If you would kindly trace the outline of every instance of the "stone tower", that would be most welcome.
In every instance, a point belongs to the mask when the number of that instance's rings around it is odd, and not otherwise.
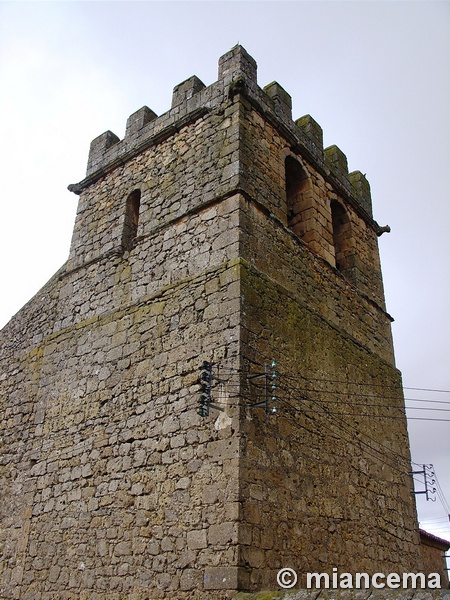
[[[109,131],[92,141],[86,177],[70,188],[80,199],[68,262],[1,332],[2,487],[1,512],[3,555],[2,598],[176,598],[226,598],[235,590],[277,589],[276,572],[283,566],[294,567],[300,575],[310,571],[396,572],[420,570],[418,535],[400,374],[395,368],[389,316],[385,308],[377,238],[384,230],[373,220],[369,184],[360,172],[348,173],[346,157],[336,145],[323,150],[321,127],[309,116],[292,121],[290,95],[275,82],[262,89],[257,85],[256,62],[238,45],[219,59],[218,81],[207,87],[195,76],[175,87],[171,109],[159,117],[146,106],[129,117],[123,141]]]

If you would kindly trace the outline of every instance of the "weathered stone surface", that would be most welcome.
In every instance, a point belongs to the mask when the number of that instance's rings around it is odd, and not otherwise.
[[[276,83],[267,95],[256,83],[256,63],[239,45],[219,60],[219,80],[207,88],[195,77],[176,87],[172,110],[158,117],[145,107],[131,116],[124,141],[109,132],[93,141],[86,179],[71,188],[81,195],[68,262],[1,332],[0,384],[2,457],[0,519],[4,551],[0,598],[28,598],[226,600],[240,590],[277,590],[276,575],[280,567],[290,565],[302,573],[340,568],[353,571],[418,572],[422,567],[413,497],[400,373],[395,369],[389,317],[385,310],[377,243],[377,225],[368,212],[369,184],[359,176],[347,177],[339,151],[326,166],[319,127],[310,117],[294,124],[290,117],[290,96]],[[198,416],[202,361],[214,363],[209,416]],[[282,592],[267,592],[267,597],[282,597]]]

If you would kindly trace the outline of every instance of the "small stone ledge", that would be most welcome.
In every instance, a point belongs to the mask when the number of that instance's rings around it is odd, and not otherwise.
[[[224,590],[235,589],[240,586],[239,584],[242,578],[242,572],[245,570],[241,567],[221,567],[208,567],[205,569],[204,580],[204,590]]]

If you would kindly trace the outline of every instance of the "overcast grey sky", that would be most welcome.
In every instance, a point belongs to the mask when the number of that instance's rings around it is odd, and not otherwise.
[[[261,87],[276,79],[292,96],[294,118],[310,113],[323,128],[325,146],[337,144],[347,156],[350,170],[362,170],[371,183],[375,219],[382,225],[389,224],[393,230],[379,239],[388,310],[395,319],[393,326],[397,362],[407,387],[450,390],[450,268],[450,3],[429,1],[283,2],[0,2],[0,128],[1,142],[0,267],[1,271],[0,327],[35,294],[67,258],[78,198],[65,189],[84,177],[90,140],[109,128],[123,138],[127,116],[146,104],[159,115],[169,109],[173,86],[195,73],[207,86],[217,79],[217,59],[239,41],[258,62],[258,80]],[[441,420],[408,421],[414,462],[434,464],[446,497],[450,502],[450,421],[450,412],[411,410],[409,416]],[[435,534],[450,539],[450,525],[441,504],[417,498],[422,525]],[[407,398],[445,401],[449,404],[407,402],[410,406],[450,409],[450,393],[406,389]]]

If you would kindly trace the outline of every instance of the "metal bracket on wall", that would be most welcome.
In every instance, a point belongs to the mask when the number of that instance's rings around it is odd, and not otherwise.
[[[432,464],[422,464],[422,470],[412,472],[412,475],[422,475],[424,483],[424,490],[415,491],[414,494],[425,494],[427,501],[431,500],[433,502],[437,501],[435,496],[436,492],[436,487],[433,487],[436,482],[434,468]]]
[[[264,372],[253,375],[248,377],[248,381],[253,382],[264,378],[264,399],[263,401],[248,405],[249,408],[264,408],[266,413],[271,415],[276,414],[277,410],[275,404],[277,398],[276,395],[276,387],[277,389],[276,381],[277,377],[276,364],[275,360],[272,360],[270,365],[266,364],[264,366]]]
[[[201,390],[201,394],[198,403],[198,416],[205,417],[209,416],[210,409],[217,410],[223,412],[224,409],[212,403],[212,384],[213,380],[221,382],[223,381],[213,375],[213,363],[208,361],[204,361],[201,368],[200,380]]]

